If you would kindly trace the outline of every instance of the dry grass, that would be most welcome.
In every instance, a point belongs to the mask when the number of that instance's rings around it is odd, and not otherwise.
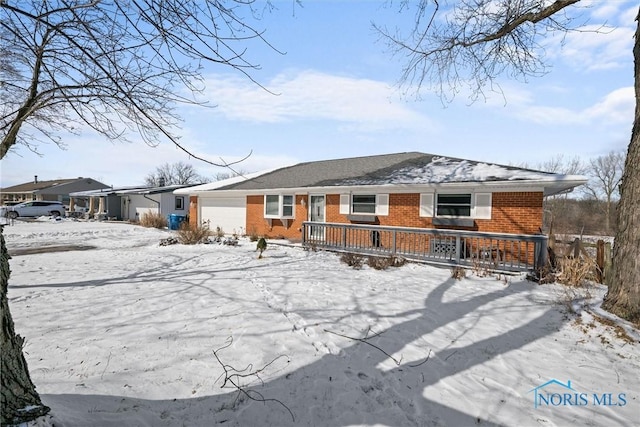
[[[597,268],[597,264],[593,260],[580,257],[578,258],[564,258],[558,260],[558,272],[555,276],[556,282],[573,287],[582,287],[590,280],[594,279],[593,275]]]
[[[196,227],[187,222],[183,222],[177,232],[177,236],[178,240],[181,244],[194,244],[203,243],[207,241],[212,234],[211,230],[206,226],[198,226]]]
[[[629,336],[625,329],[614,321],[610,319],[603,317],[593,313],[591,313],[596,321],[597,321],[606,327],[611,328],[616,336],[618,338],[630,344],[634,344],[637,342],[630,336]]]
[[[162,229],[167,227],[168,223],[166,217],[158,213],[147,212],[143,214],[140,220],[140,225],[145,227]]]

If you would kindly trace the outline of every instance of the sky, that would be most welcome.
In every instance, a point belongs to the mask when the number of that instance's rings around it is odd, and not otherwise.
[[[605,286],[592,283],[576,288],[553,283],[542,285],[526,280],[524,274],[509,276],[487,273],[481,263],[459,280],[452,279],[452,270],[415,263],[375,271],[365,259],[361,269],[350,268],[336,253],[306,250],[270,240],[260,260],[254,243],[242,237],[237,246],[217,244],[159,246],[160,240],[176,236],[175,232],[112,222],[91,222],[41,218],[34,221],[20,221],[3,229],[11,259],[11,278],[8,292],[16,330],[25,338],[24,351],[31,377],[45,405],[51,408],[50,416],[23,427],[84,426],[235,426],[636,426],[639,403],[640,333],[628,323],[601,310]],[[224,378],[229,378],[260,402],[247,399]],[[572,399],[558,402],[567,392]]]
[[[565,160],[579,156],[584,162],[612,151],[625,151],[630,139],[634,106],[632,45],[638,7],[636,1],[608,0],[583,0],[572,9],[587,30],[549,37],[544,41],[549,73],[523,82],[503,77],[499,83],[503,93],[485,91],[486,98],[472,102],[463,90],[449,103],[445,103],[434,93],[423,91],[418,99],[398,84],[403,65],[402,57],[393,56],[372,28],[372,24],[409,27],[409,18],[397,15],[397,4],[384,8],[385,1],[326,1],[304,0],[300,5],[292,0],[275,0],[276,9],[264,15],[258,26],[266,30],[264,37],[283,54],[253,43],[248,46],[247,59],[261,67],[250,75],[273,95],[238,73],[222,67],[204,69],[207,86],[199,99],[209,101],[210,107],[181,106],[179,111],[184,121],[176,131],[182,143],[196,155],[218,163],[235,161],[250,156],[235,168],[243,172],[254,172],[308,161],[412,151],[501,164],[537,166],[561,155]],[[79,177],[91,177],[110,186],[138,185],[161,164],[180,162],[191,164],[201,175],[211,178],[227,171],[190,158],[167,141],[153,148],[136,138],[132,142],[110,141],[87,130],[80,135],[62,135],[65,151],[52,144],[38,146],[38,154],[20,146],[1,161],[0,186],[5,187],[31,181],[36,174],[39,180]]]

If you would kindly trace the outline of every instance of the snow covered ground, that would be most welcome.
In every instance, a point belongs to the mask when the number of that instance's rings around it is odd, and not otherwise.
[[[366,267],[354,271],[333,254],[271,244],[259,260],[253,243],[243,239],[237,247],[219,245],[159,246],[159,241],[175,233],[125,224],[40,219],[3,228],[12,259],[9,298],[17,332],[26,338],[25,351],[33,380],[52,416],[33,425],[78,426],[321,426],[381,425],[458,426],[495,425],[524,426],[628,426],[640,424],[640,335],[622,321],[606,323],[607,314],[598,307],[605,289],[595,286],[586,291],[572,291],[558,285],[537,285],[517,276],[506,279],[469,273],[463,280],[452,279],[450,270],[415,264],[379,271]]]

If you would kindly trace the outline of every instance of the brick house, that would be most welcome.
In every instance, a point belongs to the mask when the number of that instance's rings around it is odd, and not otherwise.
[[[462,159],[451,158],[416,152],[308,162],[263,173],[177,190],[176,194],[188,194],[190,198],[190,221],[195,224],[207,223],[214,229],[218,226],[228,233],[235,232],[271,237],[300,238],[302,223],[308,221],[445,229],[522,234],[535,234],[540,232],[543,220],[543,197],[570,191],[588,180],[584,177],[564,175]]]

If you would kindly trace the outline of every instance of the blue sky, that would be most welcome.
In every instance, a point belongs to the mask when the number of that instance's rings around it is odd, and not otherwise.
[[[401,20],[392,9],[382,7],[384,1],[303,1],[301,8],[291,0],[275,1],[279,9],[265,16],[261,23],[270,42],[286,54],[280,55],[263,46],[250,45],[248,59],[262,66],[251,75],[278,96],[271,95],[239,74],[221,67],[206,69],[207,89],[201,96],[216,108],[182,107],[181,142],[196,154],[214,161],[233,161],[252,153],[238,168],[251,172],[307,161],[408,151],[415,151],[504,164],[538,164],[560,155],[568,159],[578,155],[585,160],[613,151],[625,150],[630,138],[634,107],[632,50],[638,1],[601,0],[581,1],[580,15],[591,29],[605,22],[610,28],[603,32],[572,32],[563,41],[560,34],[544,41],[551,70],[547,75],[524,82],[504,78],[500,83],[504,94],[487,92],[487,99],[471,103],[464,92],[445,106],[435,94],[423,92],[421,101],[402,94],[396,85],[403,63],[389,53],[373,31],[371,22],[393,25]],[[27,182],[37,174],[40,180],[85,176],[115,186],[142,184],[145,176],[161,164],[182,161],[192,164],[201,174],[211,177],[222,170],[191,159],[168,142],[153,148],[141,142],[111,142],[88,131],[79,136],[65,135],[66,151],[52,145],[39,145],[40,156],[20,147],[1,161],[1,187]]]

